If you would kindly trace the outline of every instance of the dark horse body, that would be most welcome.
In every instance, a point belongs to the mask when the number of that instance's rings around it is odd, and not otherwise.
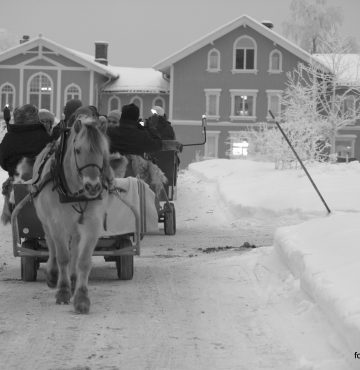
[[[70,202],[60,202],[58,193],[54,188],[53,181],[48,182],[34,199],[35,209],[44,229],[46,242],[49,250],[49,257],[47,265],[47,282],[50,287],[57,287],[56,302],[68,304],[72,295],[75,311],[81,313],[89,313],[90,301],[88,295],[88,278],[90,273],[92,255],[103,228],[104,219],[109,199],[109,194],[106,184],[110,183],[113,175],[109,165],[109,148],[106,136],[98,127],[98,122],[91,119],[80,121],[76,121],[71,130],[64,149],[62,164],[63,175],[70,193],[77,196],[81,195],[78,201]],[[51,161],[47,161],[42,172],[49,173]],[[41,153],[35,162],[34,171],[41,165]]]

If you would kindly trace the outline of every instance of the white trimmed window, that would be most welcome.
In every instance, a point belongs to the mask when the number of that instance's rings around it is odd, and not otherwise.
[[[207,71],[210,72],[219,72],[220,70],[220,52],[216,49],[211,49],[208,54],[207,65]]]
[[[343,116],[345,119],[354,120],[354,121],[350,123],[355,123],[355,113],[356,115],[355,108],[355,97],[352,95],[347,95],[343,100],[341,109]]]
[[[347,134],[342,135],[336,135],[335,142],[335,150],[338,156],[341,157],[346,158],[346,157],[350,158],[355,156],[355,144],[357,136],[358,135],[352,134]]]
[[[240,158],[246,158],[248,154],[249,141],[248,139],[244,134],[244,132],[234,131],[229,131],[229,137],[228,142],[229,144],[229,148],[227,153],[231,159]]]
[[[121,106],[121,102],[119,97],[115,96],[113,96],[109,98],[108,105],[108,112],[115,110],[120,110]]]
[[[220,131],[207,131],[207,139],[204,148],[204,158],[218,158],[218,149],[219,137]]]
[[[233,68],[232,73],[257,73],[256,64],[257,66],[257,45],[254,39],[248,36],[242,36],[234,42],[233,51]]]
[[[270,53],[269,58],[269,68],[268,72],[271,73],[281,73],[282,71],[282,53],[278,50],[274,50]]]
[[[231,107],[230,120],[256,120],[256,101],[258,90],[248,90],[230,89],[231,101]]]
[[[275,117],[275,119],[279,119],[281,114],[281,100],[282,90],[266,90],[268,103],[267,110],[267,117],[266,115],[267,120],[273,120],[269,112],[270,109],[271,111]]]
[[[205,89],[206,105],[206,115],[208,119],[214,119],[218,120],[220,116],[219,113],[220,97],[221,89]]]
[[[53,95],[54,93],[53,82],[50,76],[42,72],[34,74],[28,81],[27,88],[27,101],[31,104],[35,105],[39,109],[45,109],[53,111]]]
[[[152,106],[159,106],[163,108],[165,111],[165,99],[162,97],[155,97],[152,103]]]
[[[1,100],[1,109],[2,109],[7,105],[8,105],[11,112],[14,108],[15,102],[15,86],[10,83],[7,82],[0,86]]]
[[[76,99],[81,100],[81,88],[77,85],[73,83],[72,83],[65,88],[65,102],[70,101],[68,100]]]
[[[143,101],[141,97],[136,96],[131,99],[130,103],[132,103],[138,106],[140,113],[140,118],[144,118],[143,115]]]

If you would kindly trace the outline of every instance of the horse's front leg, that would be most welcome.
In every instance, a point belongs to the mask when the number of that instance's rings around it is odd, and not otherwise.
[[[101,228],[97,225],[92,225],[95,227],[90,227],[86,229],[82,227],[81,234],[79,244],[79,254],[77,264],[77,276],[76,285],[73,304],[76,312],[81,313],[88,313],[90,308],[90,300],[88,296],[88,280],[92,265],[92,255],[97,243],[99,234],[97,229]]]
[[[70,261],[70,270],[71,290],[72,294],[74,294],[75,289],[76,285],[77,275],[77,271],[76,271],[79,252],[79,248],[80,236],[77,234],[71,238],[70,245],[70,256],[71,254]]]
[[[58,266],[59,274],[57,286],[56,301],[57,304],[65,303],[63,304],[69,304],[71,296],[70,279],[69,274],[69,270],[70,254],[69,249],[68,242],[63,240],[59,241],[56,241],[56,257]]]
[[[47,262],[46,273],[46,280],[47,284],[50,288],[54,288],[57,286],[58,278],[58,268],[56,259],[56,255],[55,244],[52,237],[51,236],[49,228],[44,224],[43,225],[45,236],[46,244],[48,248],[49,252],[49,257]]]

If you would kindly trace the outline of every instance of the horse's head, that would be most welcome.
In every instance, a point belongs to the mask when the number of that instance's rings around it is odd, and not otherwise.
[[[75,171],[76,179],[81,182],[82,190],[85,196],[90,199],[98,197],[103,190],[103,186],[108,176],[109,166],[109,144],[103,129],[98,121],[92,118],[83,118],[77,120],[72,127],[68,143],[67,152],[69,157],[70,163]]]

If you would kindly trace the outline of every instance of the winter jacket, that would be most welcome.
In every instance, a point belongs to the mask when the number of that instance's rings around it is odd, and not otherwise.
[[[157,115],[153,115],[146,120],[146,126],[157,130],[161,139],[164,140],[175,140],[175,134],[170,122],[165,119],[165,117]]]
[[[158,151],[162,149],[162,142],[159,136],[152,129],[148,129],[142,126],[135,121],[120,119],[120,126],[110,126],[107,131],[107,134],[110,140],[110,150],[112,153],[117,152],[124,154],[133,154],[142,155],[146,153]]]
[[[32,158],[39,154],[46,145],[51,142],[51,138],[42,124],[28,124],[23,123],[19,124],[12,124],[8,126],[8,131],[5,135],[0,145],[0,166],[9,173],[9,176],[13,176],[17,165],[23,157],[27,157]]]

